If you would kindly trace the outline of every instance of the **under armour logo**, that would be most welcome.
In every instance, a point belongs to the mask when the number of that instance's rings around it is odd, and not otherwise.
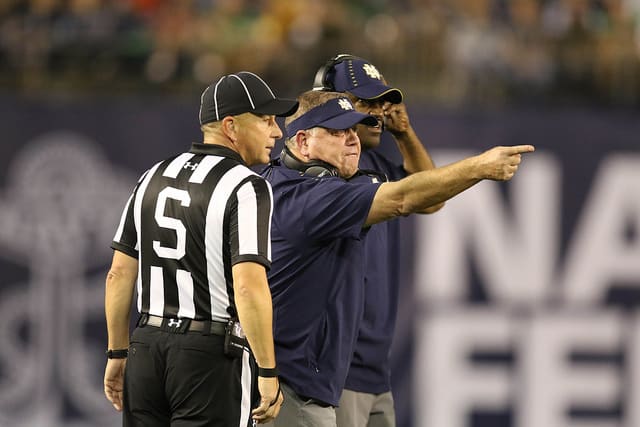
[[[349,100],[345,98],[340,98],[342,99],[339,99],[338,103],[343,110],[353,110],[354,108],[353,106]]]
[[[174,327],[178,328],[181,326],[182,320],[183,319],[169,319],[168,326],[169,327]]]
[[[376,67],[370,64],[363,64],[363,69],[368,76],[375,79],[381,80],[381,75],[379,71],[378,71]]]
[[[200,163],[193,163],[193,164],[190,162],[186,162],[184,166],[183,165],[183,169],[185,169],[189,168],[193,171],[195,171],[195,170],[199,164]]]

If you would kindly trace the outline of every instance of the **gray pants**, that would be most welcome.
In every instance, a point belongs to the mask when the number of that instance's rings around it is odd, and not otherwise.
[[[280,384],[284,395],[284,401],[279,414],[274,422],[260,425],[266,427],[336,427],[336,419],[335,408],[330,406],[325,407],[308,400],[302,400],[290,387],[283,383]]]
[[[362,393],[344,389],[338,406],[336,409],[337,427],[396,427],[393,398],[391,392],[376,395],[374,394]]]

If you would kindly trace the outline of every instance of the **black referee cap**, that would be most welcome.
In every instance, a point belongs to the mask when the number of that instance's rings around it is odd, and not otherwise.
[[[258,114],[274,115],[284,117],[292,114],[298,109],[298,101],[290,99],[277,98],[265,81],[256,74],[246,71],[236,73],[223,76],[215,83],[206,88],[201,97],[201,103],[199,115],[200,125],[221,120],[226,116],[240,114],[249,112]]]

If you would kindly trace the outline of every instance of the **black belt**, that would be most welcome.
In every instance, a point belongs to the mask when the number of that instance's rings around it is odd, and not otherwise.
[[[185,318],[168,318],[147,314],[142,314],[138,324],[139,327],[150,326],[157,327],[171,332],[182,333],[190,331],[208,333],[209,334],[224,336],[225,334],[226,323],[217,321],[202,321]],[[207,330],[207,325],[209,326],[208,331]]]

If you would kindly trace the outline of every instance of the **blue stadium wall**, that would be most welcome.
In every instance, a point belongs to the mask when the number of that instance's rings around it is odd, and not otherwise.
[[[436,215],[402,219],[400,306],[393,356],[393,379],[399,427],[570,427],[588,425],[631,427],[640,425],[640,269],[640,113],[625,111],[560,109],[446,111],[410,106],[413,125],[440,166],[496,145],[536,144],[537,152],[526,156],[517,176],[508,184],[484,182],[451,201]],[[140,173],[153,163],[200,140],[195,104],[159,99],[48,100],[0,95],[0,398],[0,427],[117,426],[120,419],[102,394],[105,341],[103,280],[111,258],[110,244],[122,207]],[[387,141],[382,149],[397,158],[393,145]]]

